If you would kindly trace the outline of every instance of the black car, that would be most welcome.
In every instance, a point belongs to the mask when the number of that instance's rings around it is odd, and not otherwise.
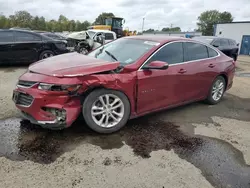
[[[18,30],[12,29],[7,29],[5,30],[0,30],[0,64],[8,64],[23,63],[27,64],[30,63],[53,56],[69,52],[64,41],[56,40],[50,38],[31,31]]]
[[[67,38],[64,37],[54,33],[48,32],[40,32],[40,34],[48,37],[56,40],[60,40],[66,42],[67,44]]]
[[[236,61],[238,56],[239,44],[237,44],[235,40],[231,39],[218,37],[212,36],[202,36],[198,37],[193,37],[194,40],[197,40],[206,43],[210,44],[217,48],[221,51],[228,56],[232,58]]]

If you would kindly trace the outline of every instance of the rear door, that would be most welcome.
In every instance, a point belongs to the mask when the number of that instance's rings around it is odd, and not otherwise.
[[[210,87],[213,80],[217,74],[216,69],[216,58],[218,54],[215,50],[205,45],[199,43],[189,42],[185,42],[184,45],[185,55],[184,57],[186,62],[185,69],[187,73],[187,75],[182,77],[182,82],[185,83],[185,89],[181,92],[185,93],[184,101],[191,101],[195,99],[199,99],[203,98],[207,96],[207,92]]]
[[[14,31],[15,45],[12,47],[13,55],[18,62],[27,63],[29,63],[37,61],[39,57],[39,53],[42,51],[43,45],[42,41],[42,37],[34,33],[22,31]]]
[[[0,31],[0,63],[10,63],[14,62],[14,60],[12,52],[12,47],[14,42],[14,38],[13,31],[9,30],[10,31]]]

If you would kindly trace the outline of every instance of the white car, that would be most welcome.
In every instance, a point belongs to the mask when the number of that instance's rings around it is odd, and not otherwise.
[[[87,31],[88,35],[93,39],[95,38],[93,37],[100,35],[98,34],[103,34],[105,37],[105,43],[109,42],[113,40],[117,39],[116,33],[112,31],[106,30],[90,29],[88,30]]]

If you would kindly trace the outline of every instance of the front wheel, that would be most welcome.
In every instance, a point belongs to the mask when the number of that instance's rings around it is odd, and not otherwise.
[[[93,130],[99,133],[112,133],[117,131],[123,127],[127,122],[129,118],[130,114],[130,104],[128,99],[125,94],[121,92],[113,90],[101,89],[97,89],[99,90],[95,90],[88,95],[84,101],[82,110],[83,116],[88,126]]]
[[[210,104],[212,105],[216,104],[220,102],[224,94],[226,88],[226,84],[225,80],[222,76],[218,76],[214,81],[211,87],[206,101]]]

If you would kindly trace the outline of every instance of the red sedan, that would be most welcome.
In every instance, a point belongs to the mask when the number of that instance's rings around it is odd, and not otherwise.
[[[171,108],[196,101],[205,100],[210,104],[215,104],[220,102],[225,91],[232,87],[235,68],[235,62],[218,50],[210,45],[184,38],[179,38],[152,36],[135,36],[121,38],[96,49],[87,55],[75,53],[70,53],[46,59],[33,64],[29,67],[27,72],[20,77],[16,88],[13,94],[13,99],[16,105],[21,111],[24,117],[34,123],[46,128],[55,129],[60,129],[68,127],[77,119],[79,115],[83,116],[87,125],[92,129],[100,133],[111,133],[117,131],[123,127],[129,119],[144,115],[159,110]]]

